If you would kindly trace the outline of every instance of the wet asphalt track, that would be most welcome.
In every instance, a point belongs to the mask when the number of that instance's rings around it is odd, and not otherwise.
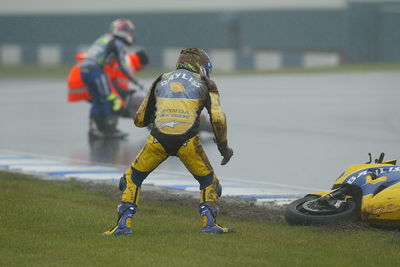
[[[347,165],[367,161],[367,153],[372,152],[377,156],[382,150],[391,158],[400,158],[400,77],[399,72],[378,72],[372,73],[314,74],[229,77],[219,77],[215,79],[220,89],[222,105],[227,115],[229,143],[236,153],[227,166],[220,166],[221,157],[212,141],[212,136],[207,133],[201,135],[205,149],[218,175],[223,182],[228,180],[250,182],[266,188],[271,184],[279,184],[326,190]],[[141,147],[149,132],[145,129],[135,128],[130,119],[120,120],[120,128],[130,134],[125,141],[114,141],[89,143],[87,136],[89,104],[85,103],[66,103],[66,86],[63,80],[17,80],[1,79],[0,84],[0,150],[18,151],[64,158],[116,164],[128,167]],[[170,158],[159,167],[162,169],[188,173],[176,158]],[[144,80],[145,84],[150,85],[151,80]]]

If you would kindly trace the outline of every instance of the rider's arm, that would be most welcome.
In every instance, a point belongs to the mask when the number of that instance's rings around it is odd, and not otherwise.
[[[218,146],[221,146],[227,143],[227,131],[226,116],[222,109],[220,105],[220,97],[215,82],[209,79],[205,79],[208,90],[208,99],[206,103],[206,108],[210,116],[210,121],[212,125],[214,132],[216,140]]]
[[[122,42],[122,41],[115,40],[115,50],[116,58],[120,67],[121,70],[126,77],[135,84],[138,85],[140,85],[139,84],[135,77],[130,73],[129,68],[129,63],[127,62],[126,55],[125,45]]]
[[[215,82],[203,76],[203,80],[204,80],[208,88],[208,98],[206,103],[206,107],[210,116],[210,121],[212,125],[218,149],[223,157],[221,165],[225,165],[230,159],[233,155],[233,150],[228,146],[227,135],[227,126],[225,113],[221,109],[219,95]]]
[[[116,79],[111,79],[111,82],[113,86],[121,97],[123,98],[121,99],[125,99],[128,94],[134,91],[132,90],[128,90],[130,91],[123,89],[125,88],[121,87]]]
[[[141,104],[136,113],[134,119],[134,124],[138,127],[144,127],[148,126],[151,122],[153,118],[155,110],[155,96],[154,92],[158,82],[162,79],[160,75],[153,83],[146,97]]]

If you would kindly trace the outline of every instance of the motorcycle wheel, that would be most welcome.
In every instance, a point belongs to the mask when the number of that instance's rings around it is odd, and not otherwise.
[[[292,225],[318,225],[338,223],[356,221],[359,217],[359,209],[356,203],[353,199],[348,199],[346,208],[339,210],[336,212],[325,213],[311,212],[303,208],[303,204],[308,201],[319,198],[319,196],[308,196],[297,200],[291,203],[286,207],[285,212],[285,218],[288,223]]]

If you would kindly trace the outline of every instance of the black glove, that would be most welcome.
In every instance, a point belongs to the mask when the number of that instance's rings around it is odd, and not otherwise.
[[[229,161],[233,155],[233,151],[229,146],[228,148],[227,142],[223,142],[225,143],[218,145],[218,148],[223,158],[221,162],[221,165],[226,165]]]

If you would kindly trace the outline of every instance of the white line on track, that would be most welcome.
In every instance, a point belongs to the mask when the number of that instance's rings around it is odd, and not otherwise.
[[[31,174],[46,175],[46,179],[66,179],[73,178],[87,181],[102,182],[109,182],[117,185],[125,169],[120,166],[107,164],[71,160],[62,158],[7,150],[0,150],[0,169],[5,169],[13,171],[18,171]],[[241,179],[230,177],[221,177],[220,180],[223,181],[223,196],[235,196],[243,198],[251,198],[261,203],[268,201],[274,201],[278,203],[283,203],[298,198],[311,191],[310,188],[296,187],[273,183],[263,182],[245,182]],[[159,187],[184,190],[190,192],[198,192],[198,186],[195,180],[186,173],[170,171],[156,170],[145,180],[144,184],[152,184]]]

